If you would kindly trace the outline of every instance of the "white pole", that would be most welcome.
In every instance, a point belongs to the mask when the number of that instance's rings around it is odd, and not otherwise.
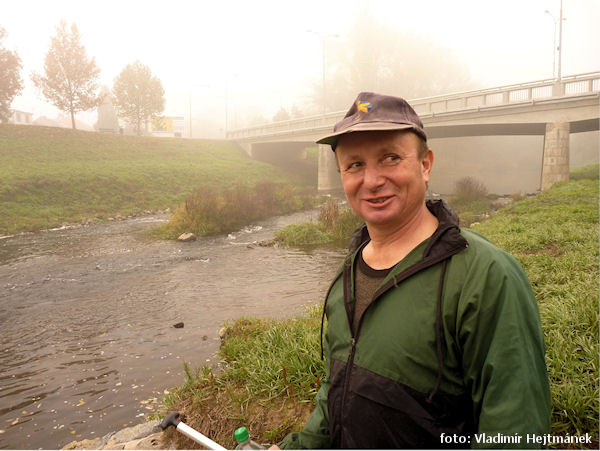
[[[222,451],[226,451],[227,449],[200,433],[194,429],[188,426],[182,422],[177,423],[177,430],[191,439],[207,447],[208,449]]]

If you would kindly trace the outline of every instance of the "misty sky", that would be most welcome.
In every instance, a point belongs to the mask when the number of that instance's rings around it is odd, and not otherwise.
[[[166,99],[165,115],[188,117],[191,98],[195,116],[201,117],[212,128],[223,128],[226,87],[230,128],[241,122],[240,115],[257,114],[269,119],[281,107],[290,108],[294,103],[301,109],[321,76],[321,39],[309,29],[323,35],[336,34],[340,37],[327,39],[328,51],[335,51],[336,42],[356,32],[353,28],[360,7],[368,7],[375,18],[403,30],[411,30],[432,37],[446,45],[468,70],[472,78],[485,87],[552,78],[554,23],[546,9],[558,19],[560,0],[457,0],[385,1],[381,0],[303,1],[128,1],[4,0],[1,4],[0,23],[9,34],[4,46],[18,51],[23,63],[24,92],[11,104],[13,108],[53,118],[59,113],[33,87],[29,77],[32,71],[42,72],[46,51],[61,19],[76,23],[89,56],[94,56],[101,71],[101,83],[111,87],[114,79],[126,65],[137,59],[148,66],[163,83]],[[562,75],[600,70],[600,0],[563,0],[563,52]],[[94,112],[77,115],[91,125],[97,120]]]

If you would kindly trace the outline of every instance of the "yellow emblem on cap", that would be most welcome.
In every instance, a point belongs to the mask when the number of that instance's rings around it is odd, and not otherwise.
[[[369,111],[372,107],[371,103],[369,102],[361,102],[359,99],[356,103],[358,111],[359,112],[369,113]]]

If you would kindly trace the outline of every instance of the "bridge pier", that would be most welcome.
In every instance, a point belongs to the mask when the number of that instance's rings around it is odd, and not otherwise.
[[[570,122],[555,122],[546,124],[546,130],[544,138],[544,143],[542,169],[541,184],[541,190],[543,191],[549,188],[557,181],[569,181],[569,148],[570,126]]]
[[[338,190],[342,188],[340,175],[338,169],[335,154],[328,145],[319,144],[318,176],[318,191],[329,191]]]

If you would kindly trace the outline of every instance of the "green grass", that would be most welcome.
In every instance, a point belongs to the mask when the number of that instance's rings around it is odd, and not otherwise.
[[[600,164],[596,163],[597,164],[593,164],[575,168],[572,168],[570,172],[570,179],[573,180],[587,179],[594,180],[598,180],[600,168]]]
[[[547,350],[546,355],[552,394],[552,433],[582,434],[588,432],[598,439],[599,396],[598,385],[599,323],[598,310],[598,180],[578,180],[559,183],[535,197],[524,200],[498,212],[489,220],[473,227],[497,245],[515,256],[523,266],[531,282],[538,301]]]
[[[177,207],[197,187],[203,184],[219,188],[242,184],[254,185],[262,181],[283,182],[289,181],[279,171],[270,165],[249,159],[235,144],[228,141],[126,136],[104,134],[57,128],[0,124],[0,235],[37,230],[90,218],[105,218],[118,214],[125,215]]]
[[[599,322],[598,311],[598,179],[558,183],[536,197],[525,199],[497,212],[488,220],[473,227],[500,247],[513,254],[522,264],[531,282],[537,298],[546,342],[546,358],[550,380],[552,404],[552,434],[589,434],[598,441],[599,396],[598,387]],[[185,383],[164,401],[166,410],[182,409],[191,420],[206,428],[213,424],[225,424],[221,435],[227,440],[235,424],[253,424],[253,436],[264,442],[275,443],[290,431],[302,428],[304,417],[280,408],[286,414],[273,417],[277,400],[290,400],[310,407],[324,370],[319,357],[319,307],[314,307],[308,316],[281,321],[246,318],[230,325],[222,353],[225,364],[223,371],[214,376],[209,368],[188,373]],[[203,422],[208,412],[212,414],[212,423]],[[216,410],[216,404],[230,406],[227,410]]]

